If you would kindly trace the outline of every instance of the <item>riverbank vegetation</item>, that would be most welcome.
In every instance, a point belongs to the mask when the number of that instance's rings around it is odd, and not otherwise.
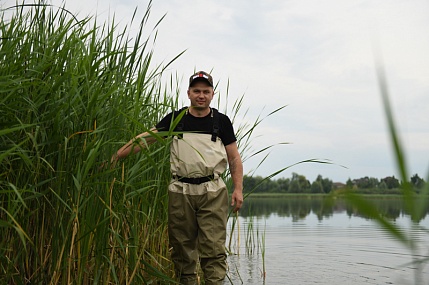
[[[426,181],[417,174],[413,175],[410,179],[404,182],[392,176],[387,177],[380,179],[372,177],[365,177],[357,179],[348,179],[346,183],[333,182],[330,178],[323,178],[320,174],[312,183],[303,175],[293,173],[291,178],[286,178],[270,179],[259,176],[244,176],[244,187],[247,192],[256,193],[293,193],[297,194],[301,193],[326,194],[336,191],[347,190],[351,190],[356,193],[365,194],[395,194],[400,195],[402,187],[404,183],[410,184],[415,192],[418,193],[426,186]]]
[[[152,39],[150,35],[146,38],[143,27],[148,15],[142,19],[140,31],[135,35],[128,35],[126,30],[116,31],[116,23],[98,25],[95,19],[78,19],[64,9],[38,2],[34,5],[20,5],[4,11],[12,15],[6,18],[3,13],[0,25],[0,85],[0,192],[0,284],[143,284],[153,279],[171,280],[172,270],[168,257],[165,205],[167,201],[164,189],[168,182],[168,170],[167,147],[160,141],[157,151],[151,150],[128,160],[117,168],[106,167],[112,154],[125,141],[151,127],[164,114],[176,105],[175,98],[161,88],[160,77],[163,69],[159,66],[150,68],[152,52],[149,46]]]

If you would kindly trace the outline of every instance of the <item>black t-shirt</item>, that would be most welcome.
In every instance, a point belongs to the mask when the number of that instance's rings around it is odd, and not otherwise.
[[[181,123],[184,132],[195,132],[207,134],[212,134],[213,130],[213,118],[210,113],[204,117],[195,117],[188,112],[183,115]],[[237,140],[234,131],[232,124],[229,117],[219,112],[219,136],[225,146],[236,141]],[[167,131],[170,129],[171,121],[173,117],[173,112],[165,116],[156,126],[157,131]],[[174,111],[174,118],[178,117],[181,111],[181,110],[177,111]],[[177,131],[177,124],[174,131]]]

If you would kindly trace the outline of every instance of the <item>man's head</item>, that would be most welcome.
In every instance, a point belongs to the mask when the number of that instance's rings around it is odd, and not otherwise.
[[[192,75],[189,80],[189,88],[194,86],[193,85],[197,82],[206,82],[209,86],[214,87],[213,84],[213,79],[211,75],[203,71],[198,71],[198,72]]]
[[[209,106],[212,100],[214,95],[213,82],[211,75],[203,71],[199,71],[190,77],[189,84],[188,92],[188,97],[193,108],[201,111],[205,110],[209,110]]]

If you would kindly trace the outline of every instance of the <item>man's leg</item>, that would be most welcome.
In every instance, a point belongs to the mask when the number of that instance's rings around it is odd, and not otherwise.
[[[197,276],[196,271],[198,258],[197,243],[197,222],[194,208],[192,206],[191,200],[192,196],[182,194],[169,191],[169,221],[168,225],[169,233],[169,242],[172,249],[171,257],[175,267],[176,273],[180,279],[181,284],[188,285],[197,285]]]
[[[226,274],[226,253],[225,249],[227,216],[228,212],[228,195],[226,187],[214,192],[209,192],[204,196],[206,197],[197,213],[199,229],[198,235],[201,267],[204,273],[205,284],[207,285],[222,284]]]

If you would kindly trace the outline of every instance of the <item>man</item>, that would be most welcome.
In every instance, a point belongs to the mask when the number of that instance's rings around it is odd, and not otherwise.
[[[172,259],[175,265],[176,272],[180,279],[181,284],[197,284],[197,276],[196,272],[198,259],[204,274],[205,284],[222,284],[226,274],[226,254],[225,249],[227,216],[228,212],[228,195],[226,186],[220,175],[225,171],[228,162],[234,187],[231,202],[234,213],[241,208],[243,201],[243,167],[231,121],[227,116],[210,107],[211,102],[214,96],[214,89],[212,76],[204,71],[199,71],[190,77],[187,94],[190,101],[190,107],[169,114],[161,120],[151,132],[168,131],[173,124],[174,119],[183,116],[173,130],[180,135],[174,136],[171,144],[170,155],[172,178],[168,191],[169,195],[169,241],[172,248]],[[118,158],[124,158],[132,152],[136,153],[156,140],[147,132],[139,135],[121,148],[112,159],[115,163]],[[140,139],[136,146],[136,138]]]

